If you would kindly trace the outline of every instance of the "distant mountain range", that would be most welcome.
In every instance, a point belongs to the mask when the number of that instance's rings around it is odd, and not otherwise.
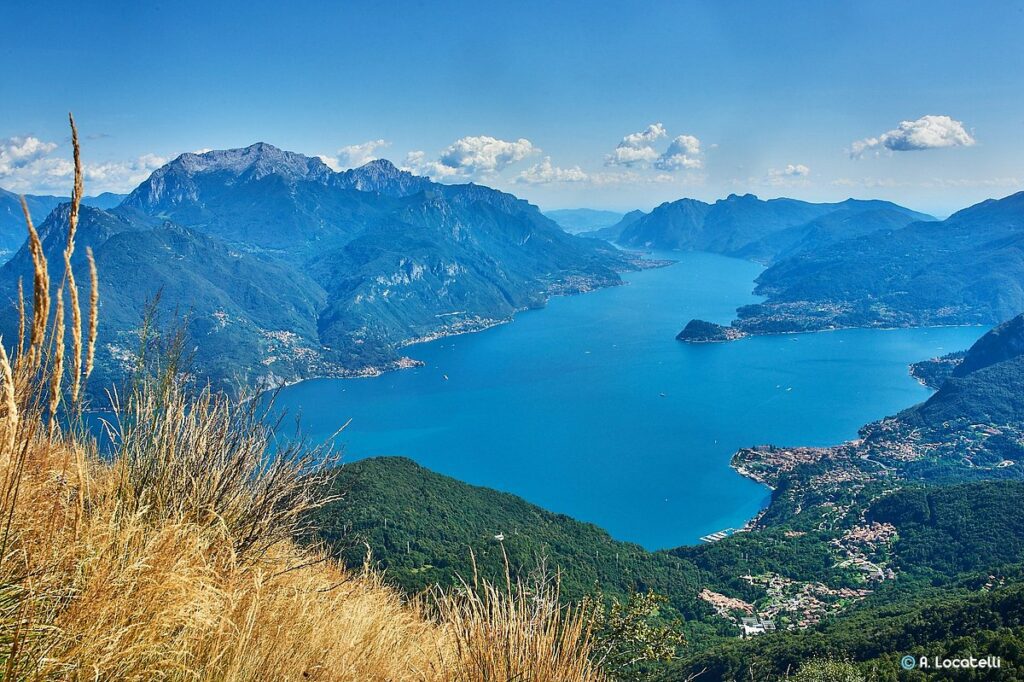
[[[19,195],[0,188],[0,263],[6,262],[24,243],[27,237],[27,232]],[[25,199],[34,222],[41,223],[59,204],[69,201],[70,197],[62,197],[43,195],[25,195]],[[84,197],[82,204],[107,209],[117,205],[128,195],[116,194],[107,192],[94,197]]]
[[[765,302],[739,309],[735,327],[749,333],[782,332],[854,326],[877,326],[886,327],[954,324],[994,324],[1024,311],[1024,191],[998,200],[989,200],[961,211],[940,222],[914,222],[902,228],[884,229],[791,256],[774,264],[759,277],[756,292],[767,297]]]
[[[318,160],[261,143],[242,149],[182,155],[158,170],[112,209],[82,208],[75,265],[84,269],[84,245],[94,248],[101,280],[101,335],[98,356],[99,385],[120,375],[135,351],[142,311],[159,291],[162,312],[187,315],[197,371],[218,382],[279,383],[310,377],[370,374],[409,363],[401,348],[412,341],[485,327],[507,319],[519,310],[542,305],[549,295],[580,292],[620,283],[617,271],[635,267],[625,255],[601,241],[570,236],[530,204],[511,195],[478,185],[441,185],[399,170],[384,159],[338,174]],[[58,205],[38,227],[50,260],[58,261],[67,229],[67,204]],[[30,272],[30,256],[24,246],[0,271],[0,296],[12,300],[19,279]],[[0,320],[5,336],[14,333],[13,308],[6,307]]]
[[[817,204],[783,198],[764,201],[752,195],[733,195],[711,204],[688,198],[662,204],[646,215],[636,216],[616,238],[612,229],[597,234],[628,247],[708,251],[757,261],[770,266],[758,277],[755,292],[767,300],[740,308],[730,328],[700,321],[686,327],[677,337],[686,341],[725,341],[751,334],[780,333],[850,327],[892,327],[959,324],[994,324],[1024,311],[1024,196],[1024,191],[998,200],[987,200],[941,221],[886,201],[849,199],[839,203]]]
[[[768,262],[860,235],[934,218],[885,201],[849,199],[843,202],[818,204],[785,198],[762,200],[751,194],[733,195],[712,204],[693,199],[683,199],[663,204],[623,227],[616,241],[625,246],[665,249],[698,250]]]
[[[679,333],[685,341],[728,340],[746,335],[860,326],[906,326],[936,324],[994,324],[1024,310],[1024,193],[977,204],[942,221],[886,201],[849,199],[831,204],[733,194],[712,204],[687,198],[628,214],[580,209],[549,212],[572,231],[604,223],[573,238],[535,207],[509,194],[478,185],[441,185],[400,170],[384,159],[337,174],[319,160],[259,143],[246,148],[181,156],[159,169],[127,196],[107,194],[85,200],[81,231],[111,263],[102,268],[111,323],[104,338],[107,368],[126,358],[138,312],[161,284],[167,309],[191,312],[201,365],[220,379],[232,371],[273,383],[309,376],[372,373],[411,362],[400,353],[404,343],[482,328],[509,318],[516,310],[541,305],[547,296],[619,283],[617,272],[638,262],[594,237],[635,248],[702,250],[766,263],[755,290],[767,300],[740,309],[730,328],[700,322]],[[21,248],[25,234],[18,197],[0,189],[0,257]],[[29,209],[49,238],[59,241],[67,211],[56,210],[62,197],[28,196]],[[18,276],[27,273],[27,253],[0,270],[0,288],[11,292]]]
[[[128,195],[109,192],[105,192],[95,196],[88,196],[84,197],[82,203],[85,205],[105,210],[114,208],[120,204]]]
[[[647,215],[644,211],[638,209],[626,213],[619,221],[612,225],[587,232],[581,233],[582,236],[604,239],[611,241],[617,241],[622,233],[629,227],[643,217]]]
[[[574,234],[589,232],[614,225],[622,219],[623,214],[618,212],[585,208],[577,209],[561,209],[545,211],[544,215],[554,221],[567,232]]]
[[[18,250],[28,237],[22,208],[19,195],[13,193],[0,188],[0,261],[6,260]],[[68,198],[51,196],[25,195],[25,202],[34,221],[41,222],[53,209]]]

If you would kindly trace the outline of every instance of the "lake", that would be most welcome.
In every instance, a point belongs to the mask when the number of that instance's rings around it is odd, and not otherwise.
[[[704,534],[744,524],[767,502],[767,489],[736,474],[728,465],[735,449],[756,444],[830,445],[855,437],[859,426],[928,398],[930,392],[908,375],[908,363],[967,347],[985,331],[978,327],[845,331],[749,338],[725,344],[688,345],[673,338],[692,317],[725,323],[732,319],[737,306],[758,300],[750,293],[760,265],[704,253],[652,254],[679,261],[673,266],[624,275],[627,285],[578,296],[553,298],[545,309],[522,313],[511,323],[480,332],[413,346],[406,351],[427,366],[365,379],[311,380],[283,389],[278,406],[301,415],[304,431],[315,439],[326,439],[346,420],[352,423],[338,440],[348,461],[375,455],[405,455],[435,471],[472,483],[515,493],[540,506],[600,525],[615,537],[656,549],[694,543]]]

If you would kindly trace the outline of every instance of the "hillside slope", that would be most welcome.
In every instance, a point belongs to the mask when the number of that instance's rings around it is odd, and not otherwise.
[[[445,585],[472,578],[475,569],[483,577],[494,579],[503,575],[506,556],[515,575],[527,575],[543,564],[560,573],[563,595],[570,600],[592,594],[597,586],[607,594],[622,597],[636,590],[651,590],[668,595],[674,608],[690,617],[711,613],[697,601],[697,571],[689,561],[661,552],[648,552],[638,545],[614,540],[601,528],[541,509],[513,495],[464,483],[428,470],[405,458],[383,457],[356,461],[342,466],[329,492],[342,495],[342,500],[318,510],[312,520],[320,538],[350,565],[362,562],[368,549],[393,580],[412,593],[436,583]]]
[[[867,512],[872,521],[894,527],[893,563],[901,573],[897,580],[843,613],[810,628],[720,643],[706,650],[693,652],[666,672],[663,679],[671,681],[703,670],[714,679],[728,679],[748,682],[785,679],[785,675],[816,658],[850,661],[869,679],[893,679],[902,655],[950,657],[969,655],[1002,657],[1003,669],[1013,670],[1024,662],[1020,654],[1024,640],[1024,513],[1024,483],[988,481],[931,488],[902,490],[878,499]],[[992,671],[975,671],[956,678],[973,680],[1018,679]]]

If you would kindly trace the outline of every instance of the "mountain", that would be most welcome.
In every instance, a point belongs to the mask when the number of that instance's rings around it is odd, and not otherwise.
[[[27,232],[19,195],[0,188],[0,264],[9,259],[24,243],[27,238]],[[59,204],[69,201],[69,197],[62,197],[43,195],[24,195],[31,216],[37,227]],[[111,208],[121,203],[126,195],[115,194],[107,192],[94,197],[84,197],[82,204],[99,208]]]
[[[975,372],[1008,360],[1012,360],[1024,355],[1024,315],[1020,315],[999,325],[980,338],[964,355],[963,359],[952,372],[953,377],[965,377]]]
[[[883,201],[862,201],[856,203],[856,208],[841,208],[814,219],[806,223],[774,232],[743,247],[734,255],[765,263],[775,262],[805,252],[816,252],[834,243],[883,230],[898,229],[918,220],[934,220],[930,216],[926,216]]]
[[[158,292],[164,316],[187,313],[198,373],[226,385],[239,378],[251,383],[279,383],[308,377],[362,375],[408,364],[401,351],[410,341],[485,327],[510,318],[518,310],[543,305],[549,295],[578,292],[620,283],[617,271],[633,267],[624,255],[605,243],[569,236],[526,201],[480,185],[440,185],[404,172],[384,160],[337,174],[320,161],[261,143],[242,149],[183,155],[160,168],[113,209],[82,208],[76,267],[83,268],[84,245],[93,246],[99,267],[103,321],[98,354],[101,376],[116,378],[131,355],[142,311]],[[67,205],[56,208],[39,228],[52,263],[59,261],[67,220]],[[28,276],[30,259],[25,247],[0,272],[0,296],[12,300],[19,278]],[[0,310],[0,328],[12,333],[13,311]]]
[[[85,196],[82,200],[83,205],[106,210],[112,209],[121,204],[128,195],[109,192],[105,192],[95,196]],[[61,201],[67,201],[66,198]]]
[[[949,428],[950,423],[956,421],[967,422],[973,425],[988,424],[998,428],[1013,426],[1024,432],[1024,368],[1024,313],[998,326],[986,334],[974,344],[935,394],[924,403],[908,410],[900,416],[905,420],[936,430]],[[1024,446],[1018,446],[1019,455],[1024,454]],[[990,437],[985,440],[1001,441]]]
[[[579,233],[579,236],[595,238],[616,242],[624,230],[641,218],[647,214],[643,211],[638,209],[626,213],[618,222],[613,225],[590,231]]]
[[[696,235],[701,231],[705,217],[710,209],[709,205],[701,201],[690,199],[681,199],[674,202],[664,203],[654,209],[650,213],[640,217],[622,230],[617,241],[622,245],[664,249],[683,248],[694,244]]]
[[[544,215],[554,221],[564,230],[572,234],[576,234],[594,231],[613,226],[624,218],[622,213],[604,210],[599,210],[584,208],[577,209],[561,209],[545,211]]]
[[[254,373],[253,360],[273,358],[267,366],[280,374],[300,375],[316,372],[317,308],[323,303],[324,293],[312,280],[293,269],[267,259],[233,250],[220,241],[169,222],[120,211],[109,212],[82,206],[73,266],[78,273],[86,271],[85,246],[93,249],[100,277],[102,326],[97,351],[97,373],[93,383],[101,389],[115,381],[128,366],[138,346],[137,332],[143,311],[159,292],[164,319],[175,313],[189,316],[196,365],[208,376],[225,382]],[[40,236],[51,263],[56,263],[65,244],[69,204],[61,204],[39,227]],[[30,270],[32,260],[24,247],[0,271],[0,285],[6,298],[14,290],[17,278]],[[13,334],[15,321],[10,314],[0,318],[4,335]]]
[[[861,234],[932,218],[888,202],[849,199],[840,203],[817,204],[786,198],[762,200],[751,194],[732,195],[711,205],[691,198],[663,204],[623,229],[618,239],[619,243],[628,246],[668,249],[703,250],[765,262]]]
[[[961,211],[940,222],[914,222],[902,228],[887,229],[793,255],[774,264],[759,277],[756,292],[768,298],[765,302],[740,309],[734,326],[749,333],[768,333],[856,326],[879,326],[886,327],[955,324],[994,324],[1024,311],[1024,191],[998,200],[989,200]]]
[[[21,196],[0,188],[0,264],[10,258],[24,243],[27,238],[27,230],[21,203]],[[52,196],[30,195],[23,195],[34,222],[38,224],[60,203],[68,199]]]

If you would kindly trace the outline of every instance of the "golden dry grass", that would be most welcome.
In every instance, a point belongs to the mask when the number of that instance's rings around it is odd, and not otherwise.
[[[370,568],[350,570],[294,541],[305,512],[323,501],[315,497],[323,471],[315,464],[320,455],[297,446],[277,446],[274,459],[266,456],[274,435],[253,401],[235,401],[206,389],[190,396],[171,371],[160,377],[135,381],[115,403],[112,456],[102,457],[80,421],[83,387],[94,361],[99,294],[95,266],[89,253],[89,328],[83,339],[79,292],[71,268],[82,186],[76,130],[72,125],[77,171],[61,281],[54,291],[42,245],[26,211],[34,273],[31,312],[20,302],[22,326],[17,343],[0,342],[0,668],[4,679],[141,680],[326,680],[580,682],[603,679],[591,661],[591,619],[585,610],[559,606],[556,588],[479,584],[448,591],[437,590],[410,604]],[[63,328],[68,305],[70,329]]]

